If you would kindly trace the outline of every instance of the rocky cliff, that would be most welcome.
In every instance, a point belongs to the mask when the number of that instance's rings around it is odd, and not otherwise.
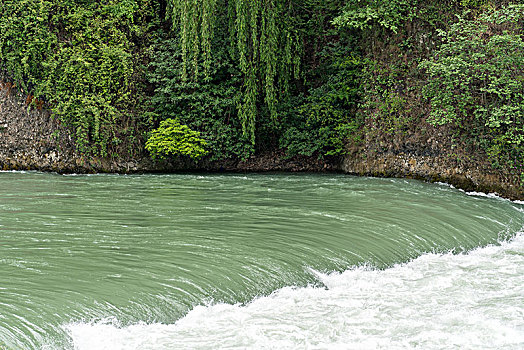
[[[36,169],[44,171],[74,171],[76,158],[72,152],[73,148],[70,136],[51,116],[49,112],[31,105],[28,97],[24,103],[24,98],[10,82],[0,82],[0,169],[7,170],[31,170]]]

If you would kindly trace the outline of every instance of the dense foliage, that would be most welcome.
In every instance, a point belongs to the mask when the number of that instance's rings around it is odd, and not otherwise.
[[[451,124],[458,128],[465,129],[471,137],[487,149],[489,155],[496,161],[501,161],[500,156],[509,157],[509,161],[521,163],[524,157],[524,5],[512,5],[496,11],[488,11],[469,19],[462,16],[448,30],[439,32],[444,41],[431,59],[423,62],[421,67],[428,71],[429,81],[424,90],[425,96],[431,99],[432,110],[430,122],[437,124]]]
[[[108,0],[95,2],[71,0],[4,0],[0,6],[0,66],[21,87],[23,92],[46,102],[58,118],[74,130],[79,151],[106,155],[127,137],[136,132],[133,112],[139,97],[136,76],[140,69],[135,55],[137,43],[147,35],[149,15],[154,9],[152,0]]]
[[[453,137],[487,154],[495,165],[516,167],[521,174],[524,151],[523,5],[510,5],[508,1],[472,0],[127,0],[83,1],[79,0],[4,0],[0,5],[0,73],[15,82],[32,104],[40,108],[43,102],[60,121],[73,128],[79,152],[107,156],[147,150],[155,158],[182,156],[195,159],[202,157],[212,160],[248,158],[257,152],[283,150],[290,156],[298,154],[322,157],[343,155],[351,144],[392,142],[387,138],[416,133],[430,125],[454,130]]]
[[[171,14],[174,38],[161,38],[155,45],[150,80],[157,88],[152,100],[153,110],[160,119],[176,117],[191,128],[201,131],[213,151],[210,157],[214,159],[235,157],[246,158],[255,152],[255,146],[269,148],[283,147],[291,154],[326,155],[343,153],[346,136],[356,128],[351,116],[357,101],[358,58],[352,54],[351,38],[335,29],[331,22],[338,13],[343,2],[339,0],[322,1],[316,0],[300,1],[214,1],[206,1],[199,7],[192,1],[171,1]],[[311,56],[304,56],[307,50]]]
[[[214,55],[210,59],[210,65],[207,73],[209,78],[204,77],[203,69],[199,69],[198,78],[188,80],[183,78],[184,66],[179,39],[162,38],[158,40],[153,47],[153,60],[150,65],[151,71],[149,78],[150,83],[157,87],[151,99],[151,105],[156,119],[175,118],[192,129],[199,130],[208,143],[212,159],[236,158],[246,158],[253,153],[254,148],[248,138],[244,137],[240,120],[237,115],[237,106],[240,99],[240,88],[242,83],[239,71],[228,57],[228,53],[226,49],[214,51]],[[215,37],[216,41],[224,39]]]
[[[208,76],[213,54],[213,37],[227,28],[229,43],[221,42],[229,47],[229,54],[242,74],[242,91],[238,105],[238,115],[241,121],[243,132],[254,145],[255,141],[255,129],[258,111],[258,102],[264,101],[272,117],[276,118],[277,91],[286,89],[293,72],[295,78],[298,78],[301,51],[299,35],[295,31],[295,13],[296,1],[268,0],[203,0],[199,2],[192,0],[170,0],[173,22],[181,40],[182,70],[182,77],[187,79],[188,71],[187,67],[191,61],[193,79],[198,79],[198,61],[202,55],[204,66],[204,75]],[[217,15],[226,21],[215,27]]]

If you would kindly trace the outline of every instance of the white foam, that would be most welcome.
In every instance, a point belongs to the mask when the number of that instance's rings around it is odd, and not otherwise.
[[[121,328],[115,320],[92,323],[78,323],[65,326],[76,349],[208,349],[416,349],[524,349],[524,234],[520,235],[510,242],[478,249],[467,254],[426,254],[409,263],[382,270],[374,270],[364,267],[351,269],[342,273],[315,273],[327,287],[283,288],[269,296],[257,298],[246,306],[223,304],[196,307],[184,317],[173,324],[138,324]]]
[[[472,191],[473,192],[464,192],[468,195],[471,196],[475,196],[488,198],[505,199],[497,195],[496,193],[488,193]]]
[[[464,193],[469,196],[475,196],[479,197],[492,198],[501,200],[508,201],[518,204],[524,204],[524,201],[518,200],[510,200],[506,198],[500,196],[496,193],[487,193],[483,192],[473,191],[468,192],[462,189],[458,189],[459,191]],[[441,186],[445,186],[454,189],[456,189],[456,187],[450,184],[442,182],[436,182],[434,183]]]
[[[453,189],[455,189],[455,186],[454,185],[443,182],[436,182],[434,183],[442,186],[444,186],[449,187]]]
[[[513,203],[520,204],[524,204],[524,201],[516,200],[511,200],[500,196],[496,193],[488,193],[472,191],[473,192],[467,192],[463,190],[459,190],[465,193],[466,195],[471,196],[481,197],[495,199],[512,202]]]

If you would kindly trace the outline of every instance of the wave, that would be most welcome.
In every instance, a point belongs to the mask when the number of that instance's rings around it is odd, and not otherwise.
[[[513,240],[495,245],[476,249],[466,254],[426,254],[410,262],[382,270],[365,267],[356,267],[341,273],[314,272],[325,287],[283,288],[267,296],[257,298],[247,305],[216,304],[196,307],[185,316],[172,324],[136,324],[124,327],[115,319],[86,323],[74,323],[63,326],[71,337],[74,349],[167,349],[180,348],[203,349],[232,348],[273,349],[277,348],[296,349],[352,348],[365,349],[446,349],[450,348],[471,349],[516,349],[524,347],[524,248],[524,234],[520,233]]]

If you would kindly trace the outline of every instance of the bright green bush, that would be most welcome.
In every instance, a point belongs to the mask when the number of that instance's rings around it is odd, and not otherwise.
[[[146,148],[150,153],[153,159],[164,159],[170,156],[186,156],[194,159],[198,159],[209,153],[206,149],[207,142],[200,137],[200,133],[192,130],[186,125],[181,124],[177,119],[166,119],[160,123],[160,127],[152,131],[150,138],[146,142]]]

